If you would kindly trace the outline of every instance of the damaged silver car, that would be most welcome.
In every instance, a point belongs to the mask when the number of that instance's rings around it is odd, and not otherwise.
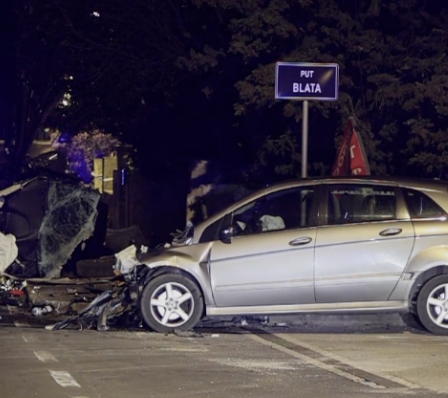
[[[435,180],[419,180],[407,178],[359,178],[348,177],[300,180],[269,187],[233,204],[194,228],[190,223],[183,234],[164,250],[146,253],[132,246],[117,255],[117,267],[128,279],[143,264],[147,271],[138,293],[142,318],[151,329],[160,332],[192,329],[203,317],[310,313],[339,314],[399,312],[407,322],[421,325],[432,333],[448,335],[448,183]]]

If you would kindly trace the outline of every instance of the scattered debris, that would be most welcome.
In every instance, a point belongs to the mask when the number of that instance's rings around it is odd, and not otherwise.
[[[43,307],[34,307],[31,309],[31,313],[35,316],[39,316],[47,314],[53,312],[53,307],[49,306],[51,305],[47,305]]]
[[[26,302],[26,296],[25,289],[27,285],[26,281],[12,279],[4,275],[0,276],[0,304],[4,305],[8,305],[20,307],[24,306]]]
[[[188,221],[183,231],[177,231],[177,234],[173,237],[172,244],[174,246],[179,246],[190,245],[192,241],[194,230],[194,226],[192,222]]]
[[[142,266],[134,267],[128,273],[118,276],[113,280],[114,284],[98,295],[84,308],[79,311],[74,315],[52,326],[51,330],[59,330],[67,328],[90,329],[96,329],[100,331],[107,331],[111,326],[131,328],[138,328],[142,323],[139,306],[139,293],[149,271],[148,267]]]
[[[174,335],[181,337],[188,337],[186,338],[196,337],[194,338],[204,337],[202,334],[191,330],[187,330],[187,331],[175,329],[173,332]]]
[[[16,260],[18,253],[18,249],[15,236],[11,234],[6,235],[0,232],[0,275],[4,273],[9,266]]]

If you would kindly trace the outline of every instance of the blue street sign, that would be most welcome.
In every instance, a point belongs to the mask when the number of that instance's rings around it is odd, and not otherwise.
[[[300,63],[286,62],[278,62],[276,65],[276,75],[275,98],[279,99],[312,100],[322,100],[333,101],[338,99],[339,79],[339,64]]]

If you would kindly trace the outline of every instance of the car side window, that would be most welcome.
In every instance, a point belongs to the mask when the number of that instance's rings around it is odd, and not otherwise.
[[[447,216],[446,212],[436,203],[432,199],[422,192],[412,189],[402,189],[405,199],[411,218],[415,219],[432,218],[438,218]]]
[[[396,218],[396,196],[394,187],[357,184],[334,184],[329,187],[327,205],[327,224],[331,225],[338,224],[368,222],[377,221],[392,220]]]
[[[233,236],[252,234],[279,230],[301,228],[311,226],[312,222],[311,218],[312,204],[314,193],[314,187],[301,187],[299,188],[287,189],[269,194],[265,196],[247,204],[233,212],[232,219],[232,224],[234,231]]]

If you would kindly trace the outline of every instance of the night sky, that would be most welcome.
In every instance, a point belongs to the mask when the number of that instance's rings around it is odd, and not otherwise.
[[[13,0],[6,0],[0,3],[0,82],[0,137],[3,138],[6,125],[5,121],[9,112],[8,108],[10,104],[9,96],[11,79],[9,77],[11,73],[11,52],[12,48],[11,21],[10,11],[8,6]]]

